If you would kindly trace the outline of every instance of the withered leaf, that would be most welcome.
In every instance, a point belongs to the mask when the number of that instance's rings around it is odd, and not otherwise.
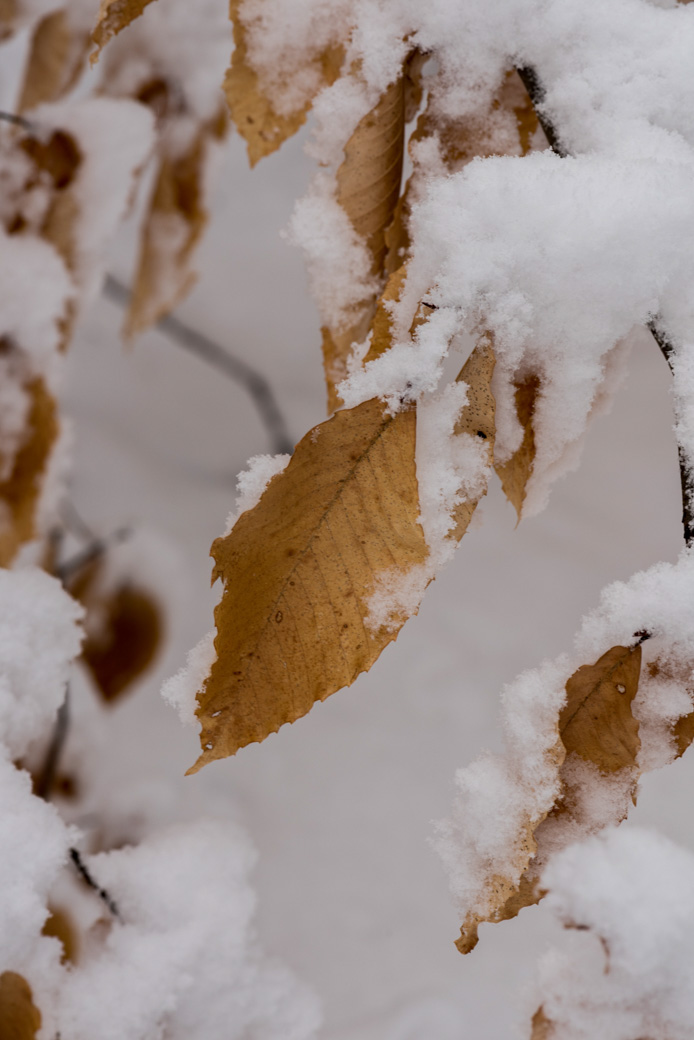
[[[0,1037],[4,1040],[35,1040],[36,1035],[41,1026],[41,1014],[34,1004],[31,988],[23,976],[11,971],[5,971],[0,976]]]
[[[89,563],[76,574],[69,586],[70,594],[84,605],[87,613],[82,657],[93,678],[100,693],[107,703],[113,702],[152,666],[162,644],[164,623],[161,606],[148,590],[129,580],[123,580],[114,585],[102,586],[103,558]]]
[[[31,402],[26,428],[25,440],[16,453],[11,471],[5,480],[0,481],[0,501],[3,506],[3,522],[0,526],[0,566],[8,567],[21,545],[36,537],[36,514],[43,478],[59,429],[56,403],[46,387],[42,378],[36,378],[26,386]]]
[[[554,1030],[551,1022],[546,1016],[542,1007],[540,1007],[533,1016],[531,1025],[532,1029],[530,1040],[551,1040],[554,1034]]]
[[[406,569],[425,560],[428,551],[418,519],[419,507],[415,463],[416,412],[412,407],[390,417],[376,398],[339,413],[310,432],[300,442],[285,471],[272,479],[257,506],[240,517],[229,535],[213,543],[214,577],[224,580],[224,593],[215,613],[217,659],[198,698],[203,753],[191,771],[265,737],[308,712],[313,704],[352,682],[371,666],[396,633],[390,629],[370,630],[368,596],[379,574],[396,566]]]
[[[403,612],[380,628],[369,624],[370,598],[379,578],[396,570],[404,574],[426,561],[429,552],[418,518],[420,510],[415,460],[416,410],[412,405],[391,416],[375,398],[337,414],[308,433],[300,443],[286,469],[272,479],[256,507],[241,516],[229,534],[213,543],[214,577],[224,580],[223,597],[215,612],[217,658],[198,697],[202,754],[191,772],[250,743],[260,741],[283,725],[305,715],[315,702],[352,683],[360,673],[370,668],[410,615]],[[459,376],[469,383],[470,419],[461,418],[457,432],[488,431],[490,450],[493,443],[493,399],[488,389],[494,362],[490,341],[486,336]],[[461,538],[467,524],[459,520],[452,537]]]
[[[97,23],[92,33],[92,41],[96,48],[90,57],[92,65],[98,60],[99,54],[108,41],[129,25],[133,21],[140,16],[152,0],[101,0]]]
[[[21,113],[42,103],[55,101],[68,92],[78,79],[89,44],[88,36],[72,27],[67,11],[62,9],[48,13],[39,21],[34,31],[18,108]]]
[[[490,334],[484,334],[456,379],[468,385],[468,403],[461,413],[453,431],[457,435],[466,434],[482,440],[487,448],[489,463],[493,463],[493,456],[496,430],[495,421],[495,402],[491,388],[491,384],[495,363],[492,338]],[[454,508],[455,526],[453,535],[459,542],[466,531],[482,495],[486,493],[486,488],[477,498],[466,498]]]
[[[401,76],[389,86],[376,105],[359,123],[345,146],[344,159],[337,172],[337,200],[346,213],[356,232],[364,239],[372,258],[371,273],[380,276],[385,274],[388,251],[386,233],[393,220],[399,196],[402,173],[406,106],[405,75]],[[353,322],[346,329],[322,329],[324,366],[328,399],[328,411],[332,412],[341,402],[335,387],[346,375],[346,364],[353,343],[363,341],[367,335],[376,310],[377,296],[362,300]]]
[[[516,414],[523,431],[523,436],[520,446],[507,462],[494,466],[500,479],[503,491],[516,510],[517,516],[520,521],[528,483],[533,471],[536,449],[533,422],[537,398],[540,390],[540,381],[537,375],[533,374],[516,384],[515,397]]]
[[[528,833],[520,844],[518,858],[521,881],[495,876],[490,883],[492,910],[483,916],[473,913],[464,922],[456,945],[461,953],[469,953],[477,945],[479,924],[485,921],[499,922],[515,917],[520,910],[539,901],[538,880],[550,848],[555,852],[563,840],[576,840],[578,833],[591,834],[591,822],[580,815],[580,791],[575,785],[572,755],[590,764],[609,786],[611,777],[620,774],[627,778],[628,799],[633,799],[638,775],[636,761],[640,748],[639,727],[631,709],[639,684],[642,652],[640,644],[631,647],[617,646],[607,651],[595,664],[582,666],[571,676],[566,685],[566,701],[557,721],[558,737],[556,753],[562,792],[551,810],[543,819],[528,824]],[[615,800],[613,824],[620,823],[629,810],[626,803],[618,808]],[[573,838],[561,838],[561,828]]]
[[[210,150],[215,139],[223,137],[226,131],[226,120],[221,112],[219,119],[200,129],[188,150],[175,159],[162,156],[147,213],[142,226],[140,250],[130,307],[125,324],[125,336],[131,337],[146,330],[177,305],[190,290],[197,277],[191,263],[208,220],[208,214],[205,203],[205,176]]]
[[[224,89],[232,119],[239,132],[246,142],[250,164],[254,166],[260,159],[274,152],[303,126],[312,102],[307,102],[302,108],[287,115],[281,115],[276,112],[270,100],[263,92],[258,75],[248,61],[248,51],[245,27],[239,15],[242,0],[230,0],[230,18],[233,24],[234,48],[231,65],[225,76]],[[345,53],[340,46],[328,49],[317,61],[321,74],[318,78],[319,88],[332,84],[338,76]]]

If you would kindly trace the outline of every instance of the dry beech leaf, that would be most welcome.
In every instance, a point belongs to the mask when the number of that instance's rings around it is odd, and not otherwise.
[[[56,101],[74,86],[82,70],[84,60],[89,44],[89,37],[84,33],[75,33],[66,10],[51,11],[39,21],[34,31],[18,107],[19,112],[24,112],[44,102]]]
[[[367,624],[369,594],[380,574],[397,566],[405,570],[425,560],[428,550],[418,519],[419,507],[415,462],[416,413],[413,406],[390,417],[376,398],[338,414],[309,432],[298,445],[285,471],[272,479],[256,507],[241,516],[228,536],[213,542],[214,575],[224,581],[224,594],[215,612],[217,658],[198,698],[203,753],[191,772],[252,742],[259,741],[308,712],[313,704],[352,682],[371,665],[397,633],[389,629],[371,630]]]
[[[109,703],[114,701],[151,667],[162,644],[164,625],[161,606],[146,589],[126,580],[113,587],[100,588],[104,562],[100,559],[87,564],[76,576],[69,588],[71,595],[83,604],[87,612],[82,656],[104,700]]]
[[[380,577],[397,569],[404,573],[426,561],[429,552],[418,518],[420,512],[415,460],[416,410],[412,405],[391,416],[378,399],[341,411],[308,433],[299,444],[286,469],[272,479],[256,507],[241,515],[228,536],[216,540],[211,549],[215,562],[213,577],[224,581],[223,597],[215,612],[217,657],[198,697],[202,753],[191,772],[216,759],[226,757],[306,714],[315,702],[348,685],[371,666],[408,618],[404,613],[391,624],[375,629],[368,625],[370,596]],[[458,377],[481,386],[469,386],[469,404],[457,426],[457,433],[485,431],[491,448],[493,441],[493,399],[488,388],[494,361],[490,338],[485,337]],[[461,514],[453,536],[460,540],[467,524]]]
[[[57,907],[49,907],[49,915],[42,929],[42,935],[57,938],[63,946],[63,952],[61,958],[62,962],[77,963],[78,941],[75,927],[67,911]]]
[[[92,41],[96,48],[90,57],[90,61],[93,65],[98,59],[99,54],[108,41],[142,14],[144,10],[152,0],[101,0],[97,23],[92,33]]]
[[[550,847],[555,851],[558,845],[557,828],[574,823],[573,840],[591,832],[590,821],[580,818],[580,789],[576,787],[574,764],[576,759],[589,763],[610,785],[610,778],[620,774],[627,779],[628,798],[633,800],[638,775],[636,761],[640,749],[639,726],[630,709],[638,689],[642,652],[639,644],[631,647],[616,646],[607,651],[595,664],[582,666],[571,676],[566,685],[567,698],[558,720],[557,760],[562,791],[550,812],[541,820],[528,824],[527,833],[518,851],[519,883],[510,878],[494,877],[491,883],[493,906],[491,912],[482,917],[472,913],[464,922],[456,945],[461,953],[469,953],[478,942],[478,926],[485,921],[497,922],[514,918],[521,909],[539,902],[538,880]],[[624,819],[628,809],[627,804],[615,812],[614,825]]]
[[[493,456],[495,437],[495,401],[490,387],[495,365],[492,335],[483,335],[456,379],[465,382],[468,387],[468,405],[463,409],[454,429],[455,435],[466,434],[484,441],[487,446],[489,463],[493,463]],[[476,499],[465,499],[455,507],[453,514],[455,521],[453,535],[459,542],[466,531],[475,510],[481,498],[486,492],[486,488]]]
[[[552,1040],[554,1033],[554,1029],[551,1022],[545,1015],[543,1008],[541,1006],[535,1013],[532,1020],[532,1031],[530,1040]]]
[[[134,283],[131,302],[125,324],[125,336],[130,338],[146,330],[176,306],[192,287],[197,277],[192,267],[192,260],[208,220],[208,214],[205,204],[205,179],[209,152],[215,141],[223,138],[227,129],[226,115],[221,111],[218,119],[200,129],[187,152],[175,159],[162,157],[146,217],[143,223],[137,272]]]
[[[22,976],[12,971],[5,971],[0,976],[0,1037],[4,1040],[34,1040],[41,1026],[41,1014],[34,1004],[30,986]]]
[[[692,666],[680,664],[677,668],[669,661],[661,661],[656,659],[648,663],[648,671],[650,679],[673,681],[680,687],[684,687],[694,704],[694,684],[692,680]],[[677,758],[681,757],[694,740],[694,710],[676,720],[672,725],[672,736]]]
[[[540,384],[539,378],[534,374],[515,384],[515,404],[517,417],[523,431],[522,441],[518,449],[508,461],[495,467],[504,492],[516,511],[519,522],[520,521],[528,483],[533,471],[536,450],[533,420]]]
[[[263,93],[257,73],[247,61],[246,30],[239,16],[239,10],[242,0],[230,0],[230,18],[233,24],[234,48],[231,65],[225,76],[224,89],[232,119],[239,132],[246,142],[250,164],[254,166],[260,159],[273,153],[303,125],[311,106],[310,102],[297,111],[286,115],[278,114],[267,96]],[[331,85],[339,74],[345,54],[341,47],[334,47],[327,50],[318,60],[320,71],[320,87]]]
[[[59,428],[56,403],[46,387],[43,379],[38,377],[25,386],[31,402],[26,428],[25,439],[16,454],[11,472],[5,480],[0,482],[0,503],[2,503],[3,521],[0,527],[0,566],[6,567],[10,565],[21,545],[31,540],[37,535],[36,524],[36,514],[42,483],[51,453],[58,436]]]

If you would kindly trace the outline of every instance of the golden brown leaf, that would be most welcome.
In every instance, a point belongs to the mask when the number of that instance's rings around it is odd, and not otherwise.
[[[492,337],[488,333],[482,337],[456,379],[466,383],[468,387],[468,403],[461,413],[454,429],[455,435],[466,434],[484,441],[487,445],[489,464],[493,463],[493,457],[495,438],[495,402],[491,389],[491,382],[495,365]],[[459,542],[466,530],[482,495],[477,498],[465,499],[454,508],[455,526],[453,535]],[[486,488],[482,494],[486,494]]]
[[[558,837],[557,830],[571,821],[573,838],[591,832],[590,821],[581,816],[581,798],[580,781],[576,781],[573,763],[576,758],[590,764],[609,787],[610,779],[618,773],[626,777],[629,796],[633,799],[637,778],[636,761],[640,747],[639,728],[630,708],[638,690],[642,652],[639,644],[631,647],[616,646],[607,651],[594,665],[581,666],[566,683],[566,702],[558,717],[557,760],[562,791],[553,808],[543,819],[528,825],[527,834],[519,846],[518,864],[521,869],[520,881],[516,884],[510,878],[494,877],[491,883],[493,909],[482,917],[473,912],[464,922],[456,945],[461,953],[469,953],[477,945],[479,924],[485,921],[497,922],[514,918],[521,909],[539,901],[538,880],[550,848],[556,852]],[[614,825],[626,817],[627,805],[615,810]]]
[[[14,25],[17,14],[17,5],[16,0],[0,0],[0,42],[10,37],[14,30]]]
[[[225,135],[226,121],[222,114],[220,119],[200,129],[189,149],[177,159],[171,159],[165,155],[161,158],[158,173],[142,229],[139,259],[130,306],[125,325],[125,336],[131,337],[146,330],[177,305],[190,290],[197,277],[192,267],[192,260],[208,220],[204,194],[206,168],[213,141]]]
[[[224,595],[215,612],[217,659],[198,699],[203,753],[192,771],[258,740],[307,713],[313,704],[352,682],[373,664],[384,647],[397,636],[393,629],[370,630],[368,596],[380,574],[397,566],[404,571],[426,559],[428,551],[420,525],[415,460],[416,413],[413,407],[390,417],[379,400],[372,400],[339,413],[307,434],[299,444],[286,470],[272,479],[256,508],[241,515],[230,534],[213,543],[214,577],[224,580]]]
[[[225,76],[224,89],[232,119],[239,132],[246,142],[250,164],[254,166],[260,159],[274,152],[303,125],[311,106],[310,101],[297,111],[286,115],[280,115],[274,109],[271,101],[263,92],[257,73],[249,63],[245,27],[239,16],[239,10],[242,0],[230,0],[230,18],[233,24],[234,48],[231,65]],[[345,54],[341,47],[330,48],[315,61],[320,70],[319,88],[332,84],[339,74]]]
[[[92,41],[96,48],[90,57],[92,65],[98,60],[99,54],[108,41],[142,14],[144,10],[152,0],[101,0],[97,23],[92,33]]]
[[[39,21],[34,31],[18,108],[23,112],[40,104],[57,100],[70,90],[79,76],[89,44],[88,34],[74,30],[66,10],[57,10],[49,13]]]
[[[44,474],[59,431],[56,403],[48,391],[42,378],[36,378],[25,387],[31,401],[24,442],[16,453],[10,474],[4,481],[0,481],[0,500],[2,504],[3,522],[0,528],[0,566],[9,566],[21,545],[36,537],[36,513]]]
[[[507,462],[495,465],[496,471],[501,481],[503,491],[516,510],[518,521],[520,521],[528,483],[533,471],[536,450],[533,420],[540,384],[539,378],[533,374],[516,384],[515,397],[516,414],[523,431],[523,437],[519,448]]]
[[[5,971],[0,976],[0,1037],[4,1040],[33,1040],[41,1026],[41,1014],[34,1004],[30,986],[22,976],[12,971]]]
[[[402,612],[380,628],[370,624],[370,598],[380,578],[424,564],[429,552],[418,518],[420,510],[415,460],[416,412],[413,405],[391,416],[375,398],[336,415],[307,433],[284,471],[272,479],[256,507],[241,515],[229,535],[213,543],[214,577],[224,580],[224,593],[215,613],[217,658],[198,698],[203,753],[191,772],[257,741],[307,713],[315,702],[352,683],[360,673],[370,668],[410,615]],[[488,389],[494,362],[490,341],[486,336],[459,376],[469,383],[470,419],[461,418],[456,432],[487,431],[491,450],[493,442],[493,399]],[[453,536],[459,540],[467,525],[460,520]]]
[[[554,1035],[554,1029],[550,1020],[545,1015],[544,1010],[541,1006],[535,1013],[532,1020],[532,1031],[530,1040],[551,1040]]]

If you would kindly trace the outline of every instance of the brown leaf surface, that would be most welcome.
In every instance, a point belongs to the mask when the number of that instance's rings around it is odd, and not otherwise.
[[[38,22],[33,35],[18,108],[19,112],[24,112],[44,102],[56,101],[72,88],[80,74],[89,44],[88,35],[81,33],[75,34],[66,10],[58,10],[49,13]]]
[[[530,1040],[551,1040],[554,1035],[554,1029],[552,1023],[545,1015],[543,1008],[541,1006],[534,1014],[531,1025],[532,1029]]]
[[[578,788],[573,763],[578,759],[590,764],[605,781],[607,793],[611,777],[620,774],[627,778],[627,788],[633,800],[637,776],[636,760],[640,749],[639,727],[630,710],[638,689],[642,653],[640,644],[632,647],[616,646],[607,651],[595,664],[582,666],[571,676],[566,685],[566,702],[559,715],[557,755],[562,792],[552,809],[543,819],[528,826],[528,832],[519,849],[518,864],[523,868],[518,884],[509,878],[495,877],[491,883],[493,910],[482,917],[473,913],[464,922],[456,945],[461,953],[469,953],[478,942],[478,926],[485,921],[499,922],[515,917],[520,910],[539,901],[538,879],[550,849],[554,852],[562,841],[561,832],[573,835],[573,840],[591,833],[591,821],[582,814],[580,782]],[[613,822],[617,824],[626,816],[628,805],[615,810]]]
[[[42,935],[57,938],[63,946],[62,962],[76,963],[78,952],[78,941],[76,929],[67,911],[54,906],[49,908],[49,915],[42,929]]]
[[[386,233],[393,220],[399,197],[403,164],[406,104],[405,75],[401,75],[385,92],[377,104],[360,122],[345,146],[344,159],[337,172],[337,201],[345,211],[356,232],[364,239],[372,258],[371,272],[379,277],[385,274],[388,251]],[[370,297],[360,303],[355,321],[346,329],[322,328],[323,353],[329,413],[342,404],[335,387],[347,374],[346,364],[353,344],[366,338],[376,311],[377,297]]]
[[[386,627],[369,627],[370,597],[380,577],[425,563],[429,552],[418,518],[420,510],[415,460],[416,412],[414,405],[390,416],[380,401],[374,399],[336,414],[303,437],[285,471],[272,479],[256,507],[241,516],[229,534],[213,543],[214,577],[224,580],[224,593],[215,613],[217,658],[198,698],[203,753],[190,772],[259,740],[307,713],[315,702],[352,683],[360,673],[370,668],[410,615],[403,613]],[[490,338],[484,337],[458,377],[469,383],[469,402],[455,430],[459,433],[485,433],[493,450],[494,403],[489,387],[494,361]],[[467,513],[461,511],[453,537],[461,539],[476,503]]]
[[[92,65],[98,60],[99,54],[108,41],[142,14],[144,10],[152,0],[101,0],[97,23],[92,33],[92,41],[96,48],[90,57]]]
[[[533,420],[540,384],[539,378],[533,374],[516,384],[515,399],[517,418],[523,430],[523,437],[520,446],[510,459],[502,464],[497,464],[495,468],[501,482],[503,491],[516,510],[518,521],[520,521],[528,483],[533,471],[536,450]]]
[[[41,1014],[34,1004],[30,986],[22,976],[12,971],[5,971],[0,976],[0,1037],[4,1040],[34,1040],[41,1025]]]
[[[140,251],[130,306],[125,324],[125,336],[130,338],[152,326],[165,314],[172,310],[191,289],[197,276],[191,265],[194,255],[209,218],[205,203],[205,177],[209,152],[215,139],[220,140],[226,132],[226,120],[222,112],[220,118],[209,126],[201,128],[187,152],[174,160],[165,155],[161,158],[158,173],[141,233]]]
[[[313,704],[354,681],[361,672],[367,670],[397,633],[391,630],[372,631],[367,625],[369,593],[380,574],[397,566],[405,570],[425,560],[428,552],[420,525],[415,460],[416,413],[413,407],[389,417],[380,401],[374,399],[339,413],[307,434],[299,444],[285,472],[273,478],[257,506],[240,517],[229,535],[213,543],[214,577],[224,580],[224,595],[215,612],[217,659],[199,697],[202,755],[191,771],[257,741],[307,713]]]
[[[269,99],[263,92],[257,73],[248,62],[248,53],[245,27],[239,16],[239,10],[242,0],[230,0],[230,18],[233,24],[234,48],[231,65],[225,76],[224,89],[232,119],[242,137],[246,141],[250,165],[254,166],[260,159],[274,152],[303,125],[311,106],[310,102],[297,111],[287,115],[278,115]],[[339,74],[345,54],[341,47],[328,49],[318,60],[321,72],[320,87],[332,84]]]
[[[461,413],[454,429],[456,435],[465,434],[482,439],[488,447],[489,464],[493,463],[493,457],[495,438],[495,401],[490,387],[495,365],[492,336],[487,334],[482,337],[458,376],[457,381],[465,382],[468,386],[468,403]],[[477,498],[464,500],[454,508],[455,527],[452,535],[460,541],[467,529],[482,495]]]
[[[0,500],[2,504],[3,522],[0,528],[0,566],[5,567],[10,565],[21,545],[31,540],[37,535],[36,524],[36,513],[44,474],[59,431],[56,403],[41,378],[36,378],[26,386],[31,402],[26,429],[25,440],[17,452],[10,475],[0,483]]]

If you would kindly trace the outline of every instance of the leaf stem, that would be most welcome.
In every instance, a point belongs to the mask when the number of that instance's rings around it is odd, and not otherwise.
[[[557,129],[544,109],[545,89],[535,69],[530,66],[517,67],[517,72],[525,87],[543,131],[552,150],[562,158],[570,157],[570,153],[563,146]],[[682,445],[678,443],[678,457],[683,508],[682,517],[685,544],[690,547],[694,542],[694,490],[692,478],[694,467],[688,458]],[[671,372],[674,373],[672,360],[675,352],[673,344],[660,328],[657,316],[646,324],[667,362]]]

